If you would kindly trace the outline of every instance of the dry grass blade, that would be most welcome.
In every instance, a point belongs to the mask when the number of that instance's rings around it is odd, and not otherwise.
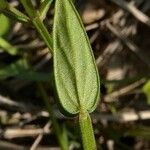
[[[103,55],[101,55],[96,59],[96,63],[99,68],[105,64],[106,64],[106,63],[119,47],[122,47],[120,42],[117,40],[116,40],[112,42],[107,46],[102,54]]]
[[[20,138],[19,137],[21,138],[26,137],[34,137],[40,135],[38,134],[48,134],[51,132],[48,130],[45,131],[44,129],[44,133],[43,133],[43,129],[39,128],[25,129],[17,129],[19,128],[15,129],[13,129],[9,128],[5,130],[3,134],[3,137],[6,139]]]
[[[118,5],[122,8],[126,10],[132,14],[136,19],[150,27],[150,18],[142,12],[136,8],[133,4],[125,2],[124,0],[110,0],[113,2]]]
[[[143,84],[145,81],[146,83],[146,79],[142,79],[125,87],[119,90],[115,91],[108,95],[104,97],[106,103],[107,102],[113,102],[114,100],[115,99],[121,96],[125,95],[136,88]]]
[[[39,144],[43,137],[44,133],[45,132],[49,129],[51,124],[49,122],[44,126],[43,131],[43,133],[40,133],[34,142],[30,149],[31,150],[36,150]]]
[[[0,149],[3,150],[29,150],[29,147],[28,146],[24,146],[15,144],[8,142],[4,141],[0,141]],[[36,149],[37,150],[60,150],[60,148],[58,147],[49,147],[41,146]]]
[[[130,112],[126,112],[118,113],[114,115],[110,114],[93,114],[92,118],[97,120],[106,121],[113,121],[122,123],[135,121],[140,120],[149,120],[150,118],[150,111],[146,110],[146,111]]]
[[[140,48],[126,37],[125,38],[123,34],[120,33],[122,32],[118,30],[120,29],[118,29],[112,25],[108,22],[106,24],[109,30],[123,42],[126,46],[140,58],[149,68],[150,66],[150,60],[140,49]]]

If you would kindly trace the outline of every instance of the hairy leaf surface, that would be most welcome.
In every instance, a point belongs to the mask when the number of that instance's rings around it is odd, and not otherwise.
[[[96,106],[99,95],[99,79],[93,55],[90,44],[85,31],[83,25],[77,12],[71,1],[72,0],[56,0],[55,7],[54,27],[53,32],[53,45],[54,53],[53,51],[54,59],[54,69],[55,81],[57,92],[59,99],[59,101],[63,109],[70,114],[76,114],[82,109],[86,110],[90,112],[94,110]]]

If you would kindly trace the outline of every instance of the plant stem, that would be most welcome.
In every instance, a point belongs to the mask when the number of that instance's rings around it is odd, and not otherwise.
[[[43,39],[45,43],[49,49],[51,54],[52,54],[52,38],[51,38],[49,33],[44,24],[41,20],[37,12],[37,17],[33,19],[33,23],[35,27]]]
[[[39,34],[40,34],[48,48],[49,48],[49,49],[52,54],[52,49],[53,43],[52,45],[53,41],[52,43],[52,38],[51,38],[49,33],[47,29],[44,24],[40,18],[39,12],[37,11],[36,11],[31,2],[31,0],[20,0],[25,9],[29,16],[33,24],[37,30]]]
[[[49,101],[47,100],[49,99],[42,85],[43,84],[38,83],[38,87],[42,97],[44,101],[45,105],[46,106],[50,116],[50,120],[52,121],[53,127],[58,141],[61,148],[61,150],[68,150],[68,144],[66,136],[67,135],[63,132],[65,131],[61,129],[58,123],[56,118],[55,118],[53,113],[52,108]]]
[[[30,18],[20,11],[14,7],[10,5],[10,4],[6,2],[4,6],[4,4],[0,4],[0,12],[4,13],[5,15],[12,19],[14,19],[20,22],[27,23],[30,21]]]
[[[96,147],[95,137],[94,136],[93,129],[90,116],[87,111],[81,111],[79,115],[79,124],[81,132],[82,137],[82,141],[84,150],[94,150],[98,149]]]
[[[31,0],[20,0],[25,9],[31,20],[33,24],[43,39],[50,51],[52,54],[52,38],[51,38],[47,29],[44,24],[40,18],[39,12],[35,10],[35,9],[32,4]],[[39,83],[38,86],[39,84],[39,89],[43,98],[45,104],[49,113],[50,117],[50,118],[52,121],[55,132],[57,138],[59,143],[62,150],[68,150],[68,145],[66,141],[66,136],[64,136],[64,132],[61,129],[55,117],[54,117],[52,109],[50,104],[48,100],[48,97],[42,86]]]
[[[39,9],[40,19],[43,20],[44,20],[48,11],[53,0],[46,0],[42,1]]]

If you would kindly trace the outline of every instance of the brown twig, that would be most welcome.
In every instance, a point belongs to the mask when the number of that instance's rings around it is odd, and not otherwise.
[[[136,82],[129,85],[125,87],[120,89],[120,90],[115,91],[108,95],[107,94],[104,98],[106,103],[107,102],[112,102],[117,98],[121,96],[125,95],[133,90],[143,84],[146,80],[147,79],[143,78],[138,81],[136,81]]]
[[[43,129],[39,128],[34,128],[30,129],[32,128],[24,129],[13,128],[9,128],[5,130],[3,134],[3,137],[6,139],[10,139],[24,137],[34,137],[40,135],[38,134],[43,134]],[[46,132],[44,129],[44,134],[49,134],[50,132],[50,130],[46,130]]]
[[[114,115],[110,114],[93,114],[92,117],[94,119],[104,121],[113,121],[123,123],[133,121],[142,120],[146,120],[150,119],[150,111],[146,110],[145,111],[133,112],[134,111],[128,112],[130,111],[126,112],[118,113]]]
[[[50,123],[49,121],[44,127],[43,130],[43,132],[38,135],[38,136],[32,145],[30,149],[31,150],[36,150],[36,149],[41,141],[43,137],[45,132],[49,130],[51,124]]]
[[[110,24],[110,23],[108,20],[106,24],[109,30],[122,41],[126,46],[140,58],[149,68],[150,66],[150,59],[141,51],[139,47],[132,42],[126,37],[123,37],[125,36],[121,34],[121,30],[120,32],[119,29]]]
[[[4,141],[0,141],[0,150],[29,150],[29,147],[28,146],[24,146],[16,144],[15,144],[8,142]],[[60,148],[58,147],[52,147],[46,146],[48,147],[44,146],[41,146],[36,149],[37,150],[60,150]]]
[[[150,18],[142,12],[135,7],[132,3],[128,3],[123,0],[110,0],[113,2],[118,5],[122,8],[126,10],[132,14],[136,19],[145,24],[149,27],[150,27]]]

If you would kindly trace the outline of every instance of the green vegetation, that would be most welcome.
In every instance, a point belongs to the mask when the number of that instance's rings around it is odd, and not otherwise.
[[[0,0],[0,98],[0,127],[2,123],[0,133],[5,141],[12,142],[17,136],[17,134],[9,137],[9,131],[7,134],[7,128],[24,130],[20,135],[25,134],[22,141],[26,141],[28,134],[27,129],[37,128],[34,132],[38,131],[38,135],[34,142],[37,148],[41,141],[44,146],[46,139],[53,146],[59,146],[63,150],[71,150],[75,149],[94,150],[104,149],[108,148],[128,150],[133,149],[138,141],[150,140],[150,129],[143,120],[149,120],[150,88],[149,73],[147,68],[149,68],[149,59],[135,43],[142,37],[134,37],[138,32],[138,22],[132,24],[133,20],[128,19],[129,15],[119,9],[117,13],[112,4],[104,11],[111,11],[105,16],[98,19],[101,15],[95,6],[97,13],[85,17],[88,21],[83,23],[75,5],[77,1],[69,0],[22,0],[11,2],[4,0]],[[52,124],[49,130],[44,131],[45,120]],[[115,60],[110,61],[112,57],[119,55],[119,63],[113,64]],[[88,19],[93,15],[97,16],[94,22],[90,23]],[[27,149],[36,150],[29,147],[31,142],[29,138]],[[100,8],[104,6],[106,2],[102,1]],[[87,15],[93,7],[87,8]],[[123,67],[117,68],[121,63],[125,63]],[[99,2],[92,1],[91,3],[99,4]],[[134,105],[136,99],[138,102],[137,106]],[[17,99],[18,101],[14,102],[10,99]],[[47,136],[42,141],[42,135]],[[33,139],[35,138],[36,133],[33,133]],[[7,115],[5,109],[10,111]],[[139,65],[136,69],[135,62]],[[129,56],[129,50],[133,51]],[[106,13],[101,11],[102,16]],[[133,43],[129,40],[134,38]],[[36,122],[36,121],[37,117],[41,118]],[[100,96],[103,98],[100,103]],[[136,73],[141,69],[141,73]],[[101,81],[99,78],[99,73],[101,76]],[[16,141],[16,145],[21,141]],[[138,64],[139,60],[143,63]],[[0,150],[1,148],[1,139],[0,141]],[[134,62],[131,67],[132,60]],[[41,122],[40,126],[37,122]],[[83,10],[83,15],[86,15]],[[119,30],[124,27],[122,31]],[[23,95],[26,94],[27,98]],[[138,120],[141,120],[140,124]]]

